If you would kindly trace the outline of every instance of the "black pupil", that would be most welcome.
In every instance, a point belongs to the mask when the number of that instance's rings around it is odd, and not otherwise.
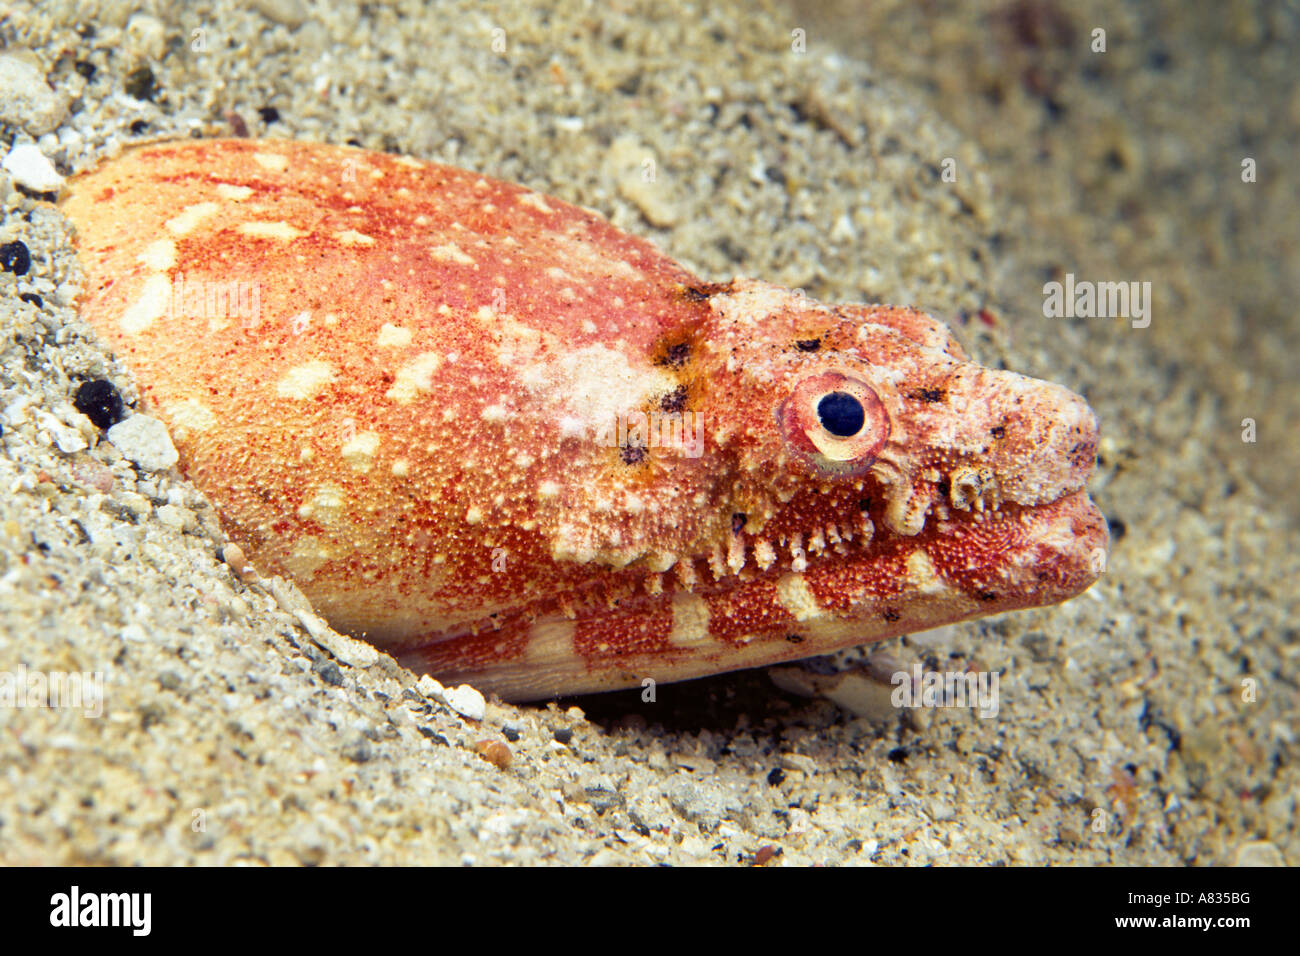
[[[861,401],[845,392],[830,392],[821,398],[817,407],[818,417],[824,428],[835,436],[845,438],[855,435],[862,429],[865,421],[865,414]]]

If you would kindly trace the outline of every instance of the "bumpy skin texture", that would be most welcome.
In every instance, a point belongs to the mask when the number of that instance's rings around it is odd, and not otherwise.
[[[356,149],[276,141],[194,141],[139,148],[74,181],[63,207],[76,226],[87,283],[82,313],[131,365],[150,407],[170,425],[185,473],[219,508],[231,537],[262,572],[290,575],[331,623],[388,649],[411,667],[520,700],[667,681],[798,658],[991,613],[1058,602],[1085,590],[1104,567],[1108,531],[1083,488],[1095,462],[1096,422],[1085,402],[1061,386],[971,364],[942,324],[911,308],[824,305],[752,279],[713,286],[597,216],[549,197],[469,172]],[[240,308],[222,310],[223,288]]]

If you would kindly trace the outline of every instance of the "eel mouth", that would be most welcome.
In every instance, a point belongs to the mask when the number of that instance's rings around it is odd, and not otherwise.
[[[1024,596],[1023,601],[1012,600],[1010,607],[1029,607],[1056,603],[1075,596],[1090,587],[1106,570],[1109,550],[1109,530],[1105,517],[1082,487],[1051,502],[1027,509],[1020,518],[1025,530],[1018,543],[1008,542],[1008,550],[1002,562],[1002,575],[1013,591],[1020,588]]]
[[[601,609],[588,618],[517,615],[493,628],[449,639],[444,634],[397,651],[400,663],[444,681],[465,681],[514,701],[635,686],[649,676],[662,683],[748,667],[769,665],[996,613],[1057,603],[1084,591],[1104,572],[1109,534],[1104,517],[1082,489],[1041,506],[1011,506],[995,520],[952,520],[948,529],[918,538],[895,537],[856,561],[821,555],[798,574],[779,568],[728,589],[718,581],[693,592],[679,591],[644,603]]]

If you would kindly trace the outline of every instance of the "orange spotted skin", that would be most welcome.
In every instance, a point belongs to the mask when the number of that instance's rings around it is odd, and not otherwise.
[[[1058,602],[1085,590],[1104,568],[1108,532],[1084,487],[1095,461],[1096,421],[1084,401],[1060,386],[970,364],[943,324],[911,308],[825,305],[754,279],[709,285],[641,240],[568,203],[465,171],[367,151],[295,142],[238,140],[171,143],[138,148],[73,181],[62,208],[76,226],[86,282],[82,313],[133,369],[149,410],[169,424],[186,475],[217,505],[229,534],[261,572],[291,576],[332,625],[386,647],[412,668],[523,700],[688,678],[801,657],[991,613]]]

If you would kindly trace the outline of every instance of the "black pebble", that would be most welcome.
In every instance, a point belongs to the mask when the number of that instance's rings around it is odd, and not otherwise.
[[[280,120],[280,115],[277,109],[271,105],[258,108],[259,115],[264,123],[269,124]]]
[[[158,90],[153,72],[148,66],[141,66],[132,71],[126,78],[125,87],[127,94],[139,100],[143,100],[152,102]]]
[[[78,388],[73,399],[74,407],[88,418],[98,429],[105,430],[122,420],[125,416],[124,407],[120,394],[110,382],[100,379],[83,382]]]
[[[11,272],[18,276],[23,276],[29,271],[31,262],[29,249],[22,241],[16,240],[11,242],[0,245],[0,268],[7,272]]]
[[[322,662],[313,668],[318,677],[327,683],[334,686],[343,686],[345,682],[342,672],[337,665],[327,662]]]
[[[43,301],[41,297],[34,293],[24,292],[19,294],[19,299],[22,301],[33,305],[39,309],[43,306]]]

